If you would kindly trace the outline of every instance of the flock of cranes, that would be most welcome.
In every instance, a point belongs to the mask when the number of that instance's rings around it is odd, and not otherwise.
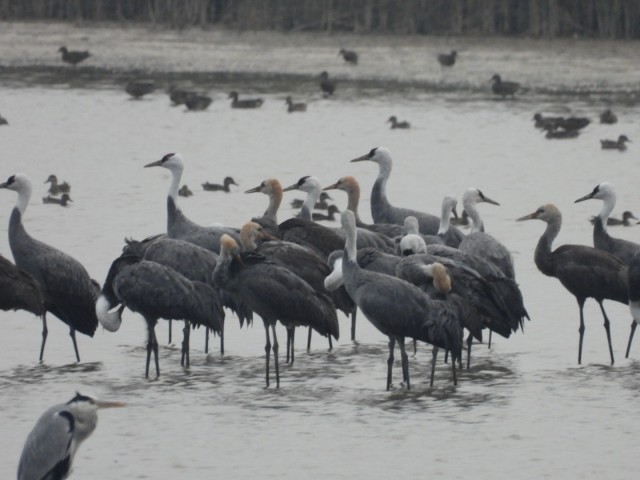
[[[279,347],[276,330],[278,320],[287,330],[287,362],[294,362],[295,327],[309,327],[308,349],[313,329],[330,340],[339,338],[338,309],[351,318],[351,340],[356,339],[356,313],[358,309],[389,341],[387,388],[391,388],[394,345],[400,348],[404,386],[411,388],[405,339],[426,342],[434,347],[433,368],[439,348],[451,355],[453,382],[457,381],[456,364],[462,365],[463,330],[467,330],[466,355],[469,369],[473,339],[483,342],[483,329],[507,338],[522,327],[528,317],[508,248],[487,232],[478,207],[483,203],[499,205],[477,188],[466,189],[461,200],[472,229],[467,236],[450,223],[458,202],[454,196],[444,197],[440,216],[393,205],[385,192],[393,164],[390,151],[382,146],[352,160],[374,162],[379,170],[371,192],[371,213],[375,224],[362,223],[358,213],[360,189],[355,177],[346,176],[323,188],[316,176],[306,176],[284,189],[277,179],[270,178],[245,193],[263,193],[269,198],[265,212],[240,226],[203,226],[192,222],[178,206],[178,190],[185,164],[180,154],[171,153],[145,167],[162,167],[172,172],[167,199],[167,231],[139,241],[128,239],[100,285],[76,259],[30,236],[22,222],[33,190],[27,175],[13,174],[0,188],[16,191],[18,199],[9,220],[9,241],[15,265],[2,257],[1,309],[25,309],[42,318],[42,342],[39,357],[42,361],[47,337],[47,312],[67,323],[78,362],[80,358],[76,340],[76,331],[92,337],[99,324],[112,333],[120,328],[124,308],[141,314],[148,328],[145,373],[148,377],[152,355],[156,375],[160,375],[155,327],[159,319],[184,321],[181,364],[189,367],[189,338],[191,328],[200,326],[220,337],[220,350],[223,355],[225,310],[233,311],[242,325],[251,323],[256,313],[265,326],[265,383],[269,387],[272,354],[276,387],[280,384]],[[561,214],[555,206],[548,204],[517,220],[540,219],[548,224],[533,257],[542,274],[556,277],[578,302],[580,317],[579,364],[582,360],[582,344],[585,327],[583,309],[586,299],[594,297],[602,310],[612,364],[614,360],[610,334],[610,322],[602,302],[607,299],[629,304],[634,297],[630,289],[638,279],[636,254],[640,245],[611,237],[605,227],[617,200],[613,186],[605,181],[576,202],[597,199],[604,203],[594,222],[594,247],[567,244],[553,250],[552,245],[561,227]],[[337,189],[347,192],[347,204],[338,229],[314,222],[310,213],[323,191]],[[307,194],[298,216],[279,223],[277,215],[285,191],[300,190]],[[632,326],[627,352],[628,356],[639,310],[632,300]]]

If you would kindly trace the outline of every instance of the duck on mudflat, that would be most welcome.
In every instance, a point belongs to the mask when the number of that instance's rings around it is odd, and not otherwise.
[[[625,142],[632,142],[626,135],[620,135],[617,140],[612,140],[606,139],[600,140],[602,150],[603,149],[607,149],[611,150],[615,149],[620,151],[624,151],[627,147],[626,148]]]

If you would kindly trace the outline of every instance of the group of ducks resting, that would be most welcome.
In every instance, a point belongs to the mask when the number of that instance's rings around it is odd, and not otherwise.
[[[56,204],[65,207],[72,201],[69,194],[71,186],[65,181],[59,184],[56,175],[51,174],[44,183],[49,183],[48,195],[42,199],[44,204]]]

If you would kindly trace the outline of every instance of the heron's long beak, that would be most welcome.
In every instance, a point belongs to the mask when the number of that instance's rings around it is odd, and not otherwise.
[[[159,161],[152,162],[144,166],[144,168],[152,167],[156,166],[160,166],[162,164],[162,160],[157,160]]]
[[[591,192],[583,197],[579,198],[578,199],[574,201],[574,203],[578,203],[586,200],[594,198],[593,197],[593,192]]]
[[[364,155],[351,160],[350,162],[356,162],[370,160],[369,154],[366,154]]]
[[[334,189],[338,189],[338,182],[335,183],[322,189],[324,191]]]
[[[287,187],[282,190],[284,192],[293,190],[297,189],[298,185],[298,183],[296,183]]]
[[[95,403],[98,408],[98,409],[115,408],[121,408],[126,406],[126,403],[114,401],[106,401],[96,400]]]
[[[258,186],[247,190],[243,193],[256,193],[261,191],[262,185],[258,185]]]
[[[518,221],[522,221],[534,219],[537,219],[537,212],[533,212],[533,213],[526,215],[515,220]]]

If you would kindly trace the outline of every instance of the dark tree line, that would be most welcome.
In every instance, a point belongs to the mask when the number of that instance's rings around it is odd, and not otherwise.
[[[154,23],[175,28],[216,25],[237,29],[292,31],[313,31],[371,33],[475,35],[524,35],[536,37],[563,37],[577,35],[598,38],[640,38],[640,0],[0,0],[0,18],[7,20],[44,19],[78,21]]]

